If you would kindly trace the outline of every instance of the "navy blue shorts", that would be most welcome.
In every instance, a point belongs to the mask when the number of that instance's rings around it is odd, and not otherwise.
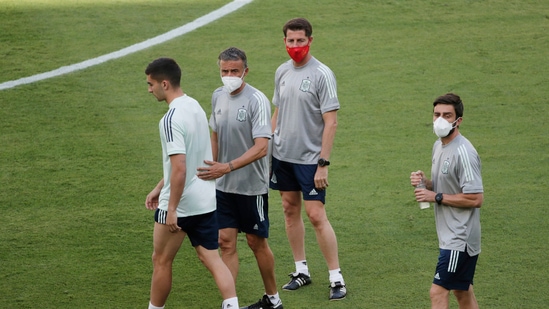
[[[209,250],[217,250],[219,245],[218,243],[219,227],[218,229],[217,215],[215,211],[209,213],[186,217],[178,217],[178,225],[188,236],[193,247],[200,245]],[[167,211],[159,209],[155,210],[155,222],[162,224],[166,224]]]
[[[301,191],[304,200],[318,200],[325,204],[326,190],[315,189],[314,178],[318,165],[316,164],[298,164],[281,161],[273,157],[272,160],[272,174],[270,182],[270,188],[274,190],[285,191]]]
[[[440,253],[433,284],[441,286],[449,290],[462,290],[466,291],[469,290],[469,286],[473,284],[473,279],[478,258],[478,255],[470,256],[467,252],[463,252],[455,250],[450,250],[440,249]]]
[[[268,200],[268,193],[262,195],[252,196],[222,192],[216,189],[217,207],[217,214],[220,229],[229,228],[235,228],[247,234],[253,234],[267,239],[269,235]]]

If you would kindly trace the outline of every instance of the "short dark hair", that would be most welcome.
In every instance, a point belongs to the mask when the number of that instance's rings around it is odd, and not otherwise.
[[[463,103],[459,96],[453,93],[447,93],[447,94],[440,96],[433,101],[433,106],[435,106],[438,104],[449,104],[454,106],[455,111],[456,115],[456,119],[460,117],[463,117],[464,108]]]
[[[306,19],[304,18],[295,18],[286,22],[286,23],[283,27],[283,31],[285,38],[287,34],[287,30],[297,31],[302,30],[304,30],[307,37],[311,37],[313,31],[311,23]]]
[[[147,67],[144,74],[152,76],[150,77],[157,81],[168,80],[172,86],[176,87],[180,87],[181,74],[181,70],[179,66],[176,61],[170,58],[158,58],[151,62]]]
[[[222,61],[235,61],[242,60],[244,65],[244,70],[248,67],[246,55],[244,51],[239,49],[235,47],[230,47],[220,53],[218,59],[218,66],[221,60]]]

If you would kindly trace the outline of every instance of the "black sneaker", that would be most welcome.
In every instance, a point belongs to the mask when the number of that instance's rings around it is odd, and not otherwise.
[[[281,288],[285,289],[283,290],[296,290],[302,286],[308,285],[311,284],[312,280],[311,280],[310,276],[306,275],[302,273],[292,273],[288,275],[291,277],[291,280]]]
[[[280,299],[277,304],[273,304],[267,295],[264,295],[262,299],[261,299],[256,303],[253,304],[249,306],[240,308],[241,309],[283,309],[282,302]]]
[[[330,291],[329,300],[331,301],[336,300],[340,300],[345,298],[347,293],[346,289],[346,285],[344,285],[340,282],[339,281],[331,283],[330,287]]]

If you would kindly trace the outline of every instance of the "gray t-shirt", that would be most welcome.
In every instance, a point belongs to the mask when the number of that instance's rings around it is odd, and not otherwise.
[[[440,139],[435,142],[433,147],[432,166],[431,172],[433,184],[433,190],[438,193],[452,194],[465,193],[483,193],[483,187],[481,175],[481,163],[479,155],[473,145],[462,135],[459,135],[446,145],[442,145]],[[460,208],[435,204],[435,213],[436,227],[439,240],[439,245],[441,249],[465,251],[465,247],[471,256],[479,254],[481,250],[481,239],[480,208]]]
[[[271,119],[270,103],[266,96],[260,91],[250,85],[246,84],[242,91],[236,95],[232,96],[222,87],[215,90],[212,96],[212,112],[209,123],[213,131],[217,133],[218,139],[218,162],[229,162],[239,157],[254,145],[254,138],[271,138]],[[268,163],[270,159],[266,156],[230,173],[224,175],[216,180],[216,188],[222,192],[253,196],[267,193],[269,172]]]
[[[280,65],[275,74],[275,88],[272,102],[278,109],[277,121],[273,139],[273,157],[283,161],[301,164],[316,164],[319,158],[322,145],[322,135],[324,128],[323,113],[339,109],[340,105],[338,100],[336,80],[333,71],[313,57],[304,66],[295,68],[291,59]]]

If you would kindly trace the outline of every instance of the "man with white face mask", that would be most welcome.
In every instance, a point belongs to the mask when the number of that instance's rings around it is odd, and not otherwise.
[[[239,266],[237,251],[237,236],[240,231],[246,233],[247,241],[255,256],[265,288],[265,294],[258,302],[245,308],[256,309],[284,309],[277,290],[274,269],[274,256],[267,242],[269,230],[268,205],[268,196],[269,162],[267,157],[269,141],[271,137],[270,102],[262,92],[244,82],[248,69],[246,53],[232,46],[219,54],[218,63],[223,86],[215,90],[212,96],[212,112],[210,120],[213,161],[205,161],[207,167],[198,167],[198,177],[205,180],[216,179],[217,214],[220,228],[219,237],[222,259],[229,268],[236,283]]]
[[[438,236],[440,253],[439,258],[430,292],[432,308],[449,308],[449,293],[451,289],[458,300],[459,308],[478,308],[473,288],[473,279],[477,262],[481,249],[481,243],[480,208],[483,201],[483,189],[480,158],[476,150],[470,142],[460,134],[459,127],[463,119],[463,104],[459,96],[449,93],[437,98],[433,104],[433,131],[439,138],[433,146],[432,168],[431,172],[432,180],[426,179],[422,171],[412,172],[410,177],[412,186],[417,186],[422,179],[426,185],[426,189],[415,188],[415,197],[418,202],[434,202],[436,227]]]

